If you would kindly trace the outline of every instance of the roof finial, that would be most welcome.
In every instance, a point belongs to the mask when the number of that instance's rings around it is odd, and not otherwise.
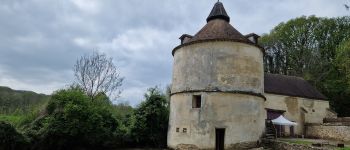
[[[227,14],[222,3],[221,4],[220,0],[218,0],[218,1],[214,6],[207,19],[207,23],[208,22],[211,20],[218,19],[222,19],[228,22],[230,21],[230,17]]]

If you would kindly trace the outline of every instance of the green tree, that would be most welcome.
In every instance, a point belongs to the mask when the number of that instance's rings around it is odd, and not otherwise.
[[[336,52],[336,47],[341,43],[350,37],[350,17],[332,18],[320,18],[313,16],[308,17],[302,17],[291,20],[285,23],[282,23],[277,26],[268,34],[263,35],[261,39],[261,43],[266,50],[265,60],[264,58],[266,72],[301,76],[307,77],[308,80],[312,80],[316,83],[322,80],[326,76],[328,68],[332,65]]]
[[[41,118],[38,118],[27,132],[28,136],[32,137],[33,149],[55,149],[59,150],[64,149],[104,149],[116,147],[120,142],[121,133],[118,128],[118,121],[114,118],[112,114],[103,103],[97,104],[97,101],[91,101],[88,95],[82,90],[79,88],[73,87],[68,89],[60,90],[53,94],[51,99],[47,107],[47,115]]]
[[[330,72],[328,78],[324,82],[324,90],[326,94],[333,98],[332,105],[338,114],[343,117],[350,116],[350,108],[349,110],[350,104],[350,50],[350,40],[348,40],[337,47],[337,51],[334,63],[334,67],[330,68]]]
[[[134,122],[132,125],[132,135],[137,144],[143,146],[166,147],[167,135],[168,124],[169,112],[168,103],[165,94],[160,91],[158,87],[148,89],[148,91],[145,95],[145,99],[136,109],[134,113]]]
[[[339,71],[343,73],[343,77],[346,85],[346,92],[349,92],[350,94],[350,39],[347,41],[346,41],[340,45],[337,49],[337,53],[335,61],[337,68],[338,66]]]

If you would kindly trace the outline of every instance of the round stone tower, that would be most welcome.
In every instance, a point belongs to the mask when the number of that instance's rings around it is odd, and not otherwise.
[[[210,14],[207,19],[207,24],[197,33],[193,36],[185,34],[180,37],[182,43],[173,49],[172,53],[174,57],[173,72],[170,106],[170,114],[168,134],[168,145],[171,149],[180,146],[195,146],[201,149],[234,149],[254,147],[258,142],[265,128],[264,109],[264,103],[265,99],[264,95],[263,49],[257,45],[257,38],[255,34],[244,36],[229,24],[230,18],[227,14],[221,2],[217,2],[214,6]]]

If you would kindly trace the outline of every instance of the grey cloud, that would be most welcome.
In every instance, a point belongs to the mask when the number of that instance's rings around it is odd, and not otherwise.
[[[53,91],[64,87],[74,80],[72,68],[76,59],[81,56],[94,50],[98,50],[105,53],[114,58],[116,64],[120,67],[121,75],[126,77],[123,87],[124,91],[120,100],[128,101],[134,106],[142,100],[143,94],[148,87],[159,85],[165,86],[171,82],[172,59],[171,50],[180,43],[178,38],[182,33],[194,34],[205,24],[205,20],[215,1],[209,0],[190,1],[186,0],[130,0],[126,1],[106,0],[67,0],[63,1],[47,0],[0,0],[0,85],[4,85],[19,89],[32,90],[49,94]],[[271,0],[267,1],[255,0],[250,1],[242,0],[231,1],[222,0],[231,18],[231,23],[244,34],[255,32],[261,34],[267,32],[280,22],[303,15],[312,15],[332,17],[350,14],[343,7],[343,1],[321,0]]]

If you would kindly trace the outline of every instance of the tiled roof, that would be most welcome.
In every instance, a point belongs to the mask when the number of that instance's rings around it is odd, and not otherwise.
[[[198,41],[217,40],[230,40],[239,42],[243,42],[251,44],[254,44],[249,40],[232,26],[229,22],[230,22],[230,18],[227,14],[223,5],[221,2],[217,2],[214,6],[212,10],[207,18],[207,24],[189,40],[182,44],[189,43]]]
[[[209,40],[216,40],[214,39],[221,40],[233,40],[233,41],[249,43],[254,44],[249,40],[226,21],[222,19],[213,19],[215,20],[210,20],[203,28],[190,39],[187,43],[191,42]]]
[[[274,74],[265,73],[264,82],[264,87],[265,93],[269,93],[274,94],[291,96],[308,98],[313,99],[323,100],[327,100],[327,97],[325,96],[321,93],[314,87],[305,80],[304,79],[299,77]]]

